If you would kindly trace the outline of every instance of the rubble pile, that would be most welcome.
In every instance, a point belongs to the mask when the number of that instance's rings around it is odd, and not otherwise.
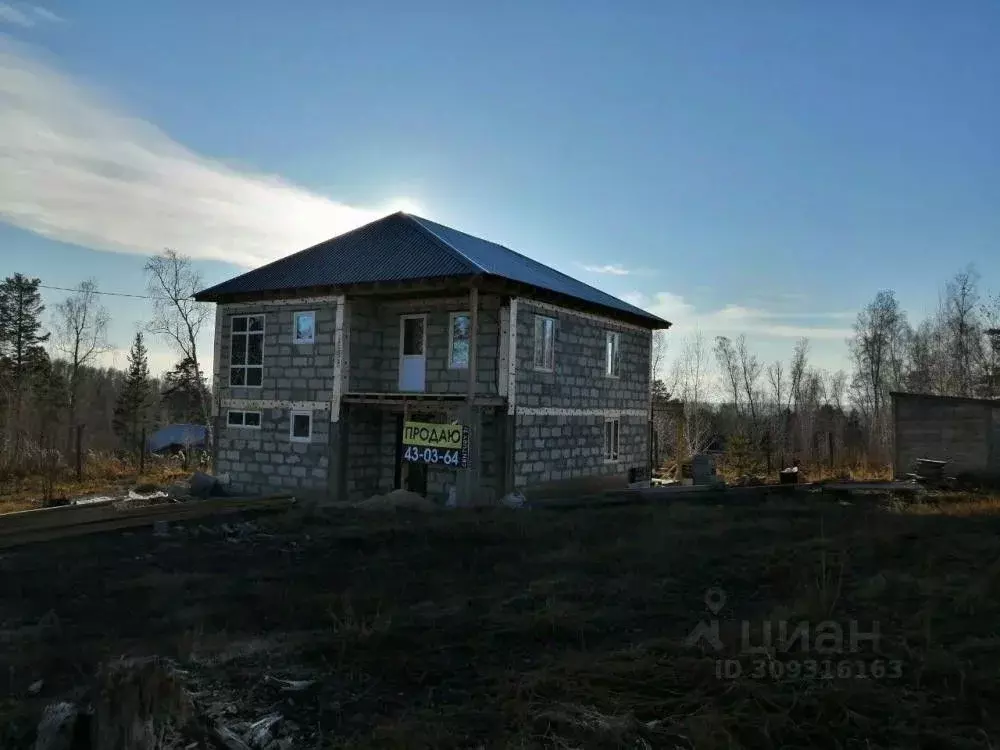
[[[123,750],[177,750],[194,747],[223,747],[229,750],[289,750],[297,745],[302,729],[281,712],[282,699],[291,700],[290,694],[310,690],[313,681],[285,680],[265,675],[263,681],[273,694],[269,710],[252,715],[254,708],[239,705],[198,684],[197,678],[165,658],[151,657],[114,660],[102,667],[91,685],[47,704],[42,710],[34,735],[32,750],[74,750],[81,747]]]

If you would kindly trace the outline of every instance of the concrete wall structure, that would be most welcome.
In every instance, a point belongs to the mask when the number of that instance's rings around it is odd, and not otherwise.
[[[427,393],[466,394],[468,378],[466,369],[449,368],[449,328],[452,313],[469,313],[468,298],[396,301],[382,301],[370,299],[350,299],[348,303],[351,352],[348,384],[344,391],[363,392],[398,392],[401,315],[426,313],[427,373]],[[497,296],[484,296],[480,298],[479,329],[477,352],[477,393],[484,395],[497,395],[497,362],[499,339],[499,320],[501,301]]]
[[[353,500],[392,490],[400,479],[398,421],[403,417],[432,421],[471,421],[475,433],[474,464],[479,500],[515,489],[542,495],[558,489],[599,489],[649,477],[650,330],[614,319],[531,300],[484,294],[478,298],[475,392],[469,401],[469,370],[449,367],[450,314],[469,312],[469,298],[383,299],[371,297],[332,297],[219,305],[217,309],[215,361],[216,437],[216,472],[229,474],[234,491],[244,493],[283,489]],[[400,315],[426,314],[426,389],[420,398],[398,392]],[[233,318],[245,315],[264,315],[261,386],[231,385]],[[535,317],[541,315],[555,320],[553,368],[547,370],[534,367]],[[427,494],[442,500],[460,480],[457,469],[433,466],[427,468]],[[293,343],[295,312],[315,312],[314,343]],[[312,434],[307,440],[292,440],[290,427],[293,409],[312,414]],[[606,374],[607,332],[614,332],[621,351],[617,376]],[[261,413],[259,426],[231,425],[229,411]],[[609,420],[617,421],[618,454],[608,456],[605,436]]]
[[[651,330],[528,300],[518,300],[517,311],[514,452],[514,487],[527,492],[554,492],[560,482],[567,491],[625,485],[632,479],[649,475],[649,429]],[[554,355],[551,369],[535,367],[536,318],[540,316],[555,320]],[[606,361],[607,333],[617,333],[621,353],[617,376],[608,376]],[[605,432],[607,420],[618,420],[619,444],[616,459],[605,456]]]
[[[986,475],[1000,475],[1000,402],[979,399],[946,397],[899,393],[893,393],[894,419],[894,474],[901,477],[912,471],[915,460],[921,458],[950,461],[945,470],[952,474],[967,472]]]
[[[334,384],[334,334],[335,300],[328,300],[300,305],[279,305],[264,302],[235,306],[218,306],[214,376],[219,407],[216,422],[216,471],[228,474],[234,491],[251,493],[284,490],[323,492],[327,485],[329,407]],[[231,348],[234,316],[264,315],[262,377],[260,387],[230,386]],[[292,344],[293,315],[297,312],[315,311],[316,329],[315,342],[311,344]],[[290,423],[292,406],[313,412],[311,439],[306,442],[291,441]],[[260,427],[229,426],[229,411],[260,412]]]

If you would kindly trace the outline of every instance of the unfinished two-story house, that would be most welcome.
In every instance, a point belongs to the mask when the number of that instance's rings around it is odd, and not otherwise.
[[[196,299],[216,303],[214,388],[216,472],[228,474],[234,491],[245,493],[287,490],[339,500],[355,500],[401,488],[460,504],[489,501],[516,490],[532,496],[591,491],[645,482],[649,477],[651,332],[670,323],[502,246],[406,213],[396,213],[200,292]]]

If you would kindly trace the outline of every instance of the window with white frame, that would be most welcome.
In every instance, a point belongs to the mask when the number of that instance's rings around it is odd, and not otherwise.
[[[290,417],[290,440],[294,442],[310,442],[312,437],[312,428],[313,416],[311,411],[305,410],[292,410]]]
[[[265,316],[261,314],[235,316],[231,318],[230,365],[230,386],[261,387],[263,367],[263,345]]]
[[[534,369],[539,370],[550,371],[554,370],[554,357],[555,319],[548,316],[536,315],[534,319]]]
[[[243,427],[257,429],[261,428],[261,420],[262,414],[258,411],[245,411],[229,410],[227,418],[227,424],[231,427]]]
[[[301,312],[295,312],[293,316],[293,344],[313,344],[315,341],[315,312],[311,311],[303,311]]]
[[[449,328],[449,369],[467,369],[469,365],[471,329],[471,317],[469,313],[462,312],[450,313]]]
[[[605,461],[617,461],[619,457],[620,423],[618,418],[606,418],[604,426],[604,455]]]
[[[606,331],[606,376],[611,377],[620,377],[620,332]]]

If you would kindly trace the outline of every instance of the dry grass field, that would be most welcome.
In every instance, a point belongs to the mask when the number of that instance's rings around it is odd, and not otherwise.
[[[134,485],[144,483],[162,485],[186,481],[192,472],[183,470],[175,461],[152,458],[141,474],[134,463],[103,456],[96,456],[87,461],[82,477],[78,481],[71,471],[65,469],[50,478],[38,474],[24,477],[10,477],[0,482],[0,514],[41,507],[52,500],[65,500],[87,495],[121,492]]]

